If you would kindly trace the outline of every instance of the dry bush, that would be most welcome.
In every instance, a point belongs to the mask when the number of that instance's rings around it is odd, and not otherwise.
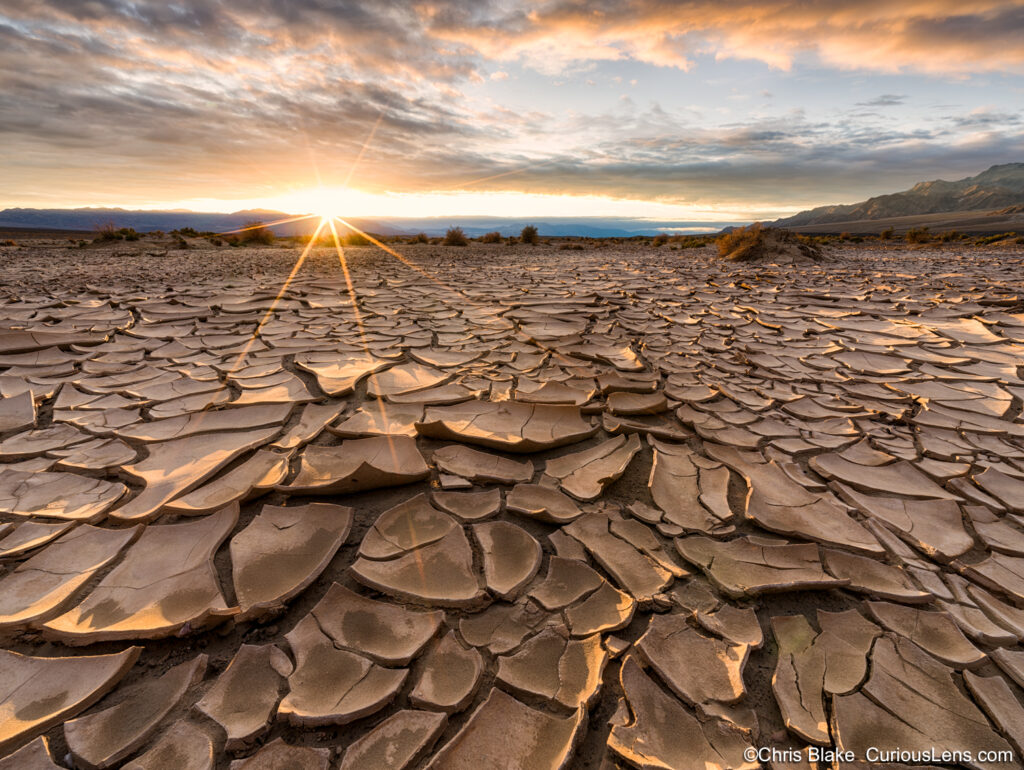
[[[118,230],[114,223],[111,221],[95,226],[95,230],[97,234],[96,241],[110,241],[119,240],[121,236],[119,235]]]
[[[531,225],[527,225],[522,230],[519,238],[522,243],[533,245],[539,243],[539,237],[537,228]]]
[[[928,227],[920,227],[916,228],[911,228],[905,235],[905,239],[907,243],[922,244],[929,243],[931,240],[931,236]]]
[[[425,233],[421,232],[409,238],[409,244],[426,244],[430,242],[429,237]]]
[[[816,261],[822,258],[821,251],[809,240],[787,230],[763,227],[759,222],[749,226],[724,233],[716,239],[719,255],[731,261],[747,262],[764,259],[778,259],[803,258]]]
[[[461,247],[468,246],[468,241],[461,227],[450,227],[447,231],[442,245],[449,246],[456,246]]]
[[[665,233],[660,233],[653,238],[651,242],[651,246],[658,247],[663,246],[669,242],[669,236]]]
[[[879,233],[879,239],[883,241],[891,240],[894,235],[894,228],[890,226]]]
[[[500,243],[502,240],[501,232],[495,231],[482,235],[479,239],[481,243],[490,244]]]
[[[274,233],[259,220],[246,223],[245,228],[239,235],[239,241],[248,245],[272,245],[275,241]]]

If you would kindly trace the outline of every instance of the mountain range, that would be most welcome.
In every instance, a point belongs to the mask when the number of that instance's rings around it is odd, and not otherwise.
[[[934,215],[974,213],[1012,217],[1014,208],[1024,205],[1024,163],[1010,163],[994,166],[975,176],[953,181],[938,180],[922,182],[905,191],[873,197],[859,203],[821,206],[774,222],[776,226],[806,230],[815,228],[830,229],[822,226],[918,218],[924,223],[932,219]]]
[[[476,237],[496,230],[504,236],[518,235],[526,224],[536,226],[542,236],[607,238],[614,237],[653,236],[661,232],[715,233],[725,224],[741,224],[709,221],[657,221],[633,218],[567,217],[547,217],[536,219],[453,215],[449,217],[349,219],[359,229],[379,235],[414,235],[422,231],[430,236],[442,236],[450,226],[461,226],[468,237]],[[132,228],[139,232],[168,231],[189,227],[201,232],[227,233],[257,221],[270,222],[291,218],[286,212],[265,210],[248,210],[229,213],[207,213],[182,210],[160,211],[105,208],[51,209],[10,208],[0,211],[0,228],[32,230],[92,232],[110,222],[117,228]],[[309,234],[317,224],[316,218],[272,227],[279,236]]]

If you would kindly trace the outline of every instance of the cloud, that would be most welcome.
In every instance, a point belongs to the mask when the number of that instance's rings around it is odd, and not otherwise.
[[[867,101],[857,102],[855,105],[865,107],[886,107],[903,105],[906,101],[907,95],[889,94],[883,94],[878,97]]]
[[[533,69],[571,83],[603,62],[635,62],[698,73],[710,58],[763,61],[782,70],[802,67],[956,75],[996,72],[1019,73],[1024,65],[1024,11],[1019,3],[978,0],[908,0],[902,3],[777,0],[755,3],[736,0],[376,0],[177,0],[5,0],[0,10],[0,131],[5,201],[33,203],[55,198],[114,203],[211,197],[250,198],[347,176],[355,158],[362,156],[357,183],[368,190],[469,189],[608,195],[699,203],[846,200],[929,177],[939,168],[969,174],[1023,154],[1019,115],[1007,107],[948,116],[921,128],[896,128],[861,110],[812,120],[800,111],[753,115],[725,126],[705,118],[717,105],[662,107],[641,94],[647,77],[612,107],[563,105],[557,97],[528,108],[495,103],[489,96],[532,81],[521,73]],[[884,94],[856,106],[878,108],[906,104],[906,95]],[[617,76],[619,85],[636,81],[630,72]]]

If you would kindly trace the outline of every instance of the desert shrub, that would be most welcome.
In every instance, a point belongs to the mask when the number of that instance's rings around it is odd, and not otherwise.
[[[758,222],[745,227],[738,228],[718,236],[716,243],[720,256],[727,256],[739,250],[754,247],[763,240],[762,225]]]
[[[1007,233],[995,234],[978,238],[975,242],[976,245],[987,245],[1012,238],[1016,236],[1016,232],[1005,232]]]
[[[1020,236],[1015,239],[1015,244],[1024,244],[1024,236]]]
[[[414,244],[425,244],[430,242],[430,240],[426,234],[421,232],[409,238],[409,243]]]
[[[559,250],[584,250],[584,248],[581,244],[575,243],[564,243],[559,246]]]
[[[884,241],[891,240],[894,235],[894,227],[889,227],[879,232],[879,239]]]
[[[711,242],[712,238],[707,236],[691,236],[675,236],[669,239],[671,242],[681,249],[702,248]]]
[[[506,241],[506,245],[511,246],[515,246],[518,242],[518,238],[515,236],[509,236]]]
[[[660,233],[654,237],[651,242],[651,246],[658,247],[663,246],[669,242],[669,236],[665,233]]]
[[[502,240],[501,232],[495,231],[484,234],[480,238],[480,243],[491,244],[500,243]]]
[[[219,238],[214,237],[209,239],[211,245],[216,246],[222,246],[224,242]]]
[[[121,236],[113,222],[108,222],[95,226],[96,235],[95,242],[120,240]]]
[[[931,236],[928,227],[919,227],[917,228],[911,228],[905,235],[906,242],[918,244],[929,243],[931,240]]]
[[[468,241],[461,227],[450,227],[447,231],[442,245],[449,246],[458,246],[460,247],[468,245]]]
[[[522,230],[520,236],[520,241],[525,244],[537,244],[539,240],[537,227],[531,225],[527,225]]]
[[[767,258],[805,258],[817,261],[823,257],[820,250],[796,234],[782,229],[763,227],[759,222],[748,226],[723,233],[716,239],[719,255],[731,261],[747,262]]]
[[[5,246],[9,246],[13,247],[18,245],[15,241],[9,239],[4,241],[2,245]]]
[[[239,240],[248,245],[272,245],[275,241],[275,237],[273,231],[266,227],[263,222],[258,220],[250,222],[245,225],[246,229],[239,233]],[[180,231],[183,235],[185,229]]]
[[[200,235],[193,227],[184,227],[171,232],[173,234],[177,234],[184,237],[197,237]],[[259,225],[264,224],[260,221],[254,221],[246,224],[246,226]]]

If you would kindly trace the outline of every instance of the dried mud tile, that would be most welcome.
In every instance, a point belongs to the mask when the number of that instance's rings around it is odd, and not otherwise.
[[[984,653],[969,642],[947,613],[921,610],[887,602],[867,601],[866,605],[872,616],[885,628],[908,639],[940,661],[955,668],[974,667],[982,663],[986,657]]]
[[[478,603],[484,592],[474,568],[472,550],[463,530],[451,517],[431,507],[425,495],[421,494],[383,513],[364,537],[357,560],[350,568],[352,576],[365,585],[401,599],[430,606],[468,606]]]
[[[855,488],[874,494],[888,494],[921,499],[941,499],[959,501],[960,497],[942,488],[918,470],[909,462],[902,460],[883,466],[866,466],[851,462],[836,454],[823,454],[811,458],[809,462],[811,468],[825,478],[841,481]]]
[[[499,521],[472,525],[473,533],[481,549],[485,582],[489,591],[506,601],[514,599],[536,575],[541,565],[542,553],[540,543],[522,528],[508,522]]]
[[[427,770],[477,770],[482,767],[516,767],[534,770],[560,770],[567,767],[571,761],[584,717],[584,710],[578,709],[569,717],[561,718],[533,709],[495,688],[475,711],[460,731],[438,751],[426,766]],[[496,735],[504,736],[501,741],[493,740]]]
[[[826,673],[826,656],[823,648],[814,643],[818,635],[802,615],[772,616],[771,621],[772,629],[779,647],[777,663],[772,679],[772,688],[787,728],[805,740],[818,745],[827,745],[831,742],[824,702],[823,683]]]
[[[271,489],[283,481],[289,470],[289,456],[261,449],[229,471],[220,475],[196,489],[167,503],[166,511],[182,515],[197,515],[212,512],[232,503],[245,501]]]
[[[928,603],[934,598],[931,593],[919,590],[902,569],[888,565],[878,560],[829,548],[821,549],[826,570],[835,577],[849,581],[846,589],[893,601],[914,604]]]
[[[244,453],[265,443],[277,433],[277,428],[191,436],[150,445],[147,459],[122,468],[122,472],[144,484],[143,490],[126,503],[108,514],[110,518],[122,523],[150,521],[159,516],[167,503],[199,485]]]
[[[73,600],[76,592],[90,580],[98,571],[116,559],[123,549],[139,535],[140,527],[114,530],[83,525],[65,534],[41,551],[22,563],[9,574],[0,579],[0,629],[15,629],[46,620],[64,611]]]
[[[726,542],[715,541],[701,536],[690,536],[676,539],[676,548],[683,558],[702,569],[713,584],[733,598],[741,598],[766,592],[779,592],[845,586],[847,581],[835,578],[826,573],[820,560],[818,546],[811,544],[762,544],[752,538],[742,537]]]
[[[74,522],[48,522],[31,520],[18,525],[10,524],[2,527],[3,532],[0,538],[0,558],[9,558],[21,555],[41,547],[54,540],[74,526]]]
[[[448,718],[444,714],[405,709],[398,712],[387,718],[366,735],[348,746],[338,770],[361,770],[365,768],[386,768],[398,770],[409,767],[431,747],[446,727]]]
[[[437,633],[443,620],[443,612],[411,610],[386,602],[369,599],[353,592],[337,583],[333,583],[326,594],[310,612],[318,624],[321,632],[332,639],[336,647],[351,649],[384,665],[407,665]]]
[[[415,424],[423,419],[424,407],[423,403],[403,404],[388,403],[377,399],[362,404],[355,412],[336,425],[327,426],[328,431],[344,438],[356,438],[376,436],[403,436],[415,438],[417,434]]]
[[[295,659],[295,668],[289,677],[289,691],[278,707],[278,718],[300,727],[316,727],[328,725],[342,725],[377,712],[391,701],[403,684],[408,674],[407,669],[390,669],[379,666],[366,657],[337,648],[332,638],[322,631],[314,614],[304,617],[286,637]]]
[[[61,766],[56,764],[51,753],[48,740],[45,736],[39,736],[16,751],[0,759],[0,770],[62,770]]]
[[[960,572],[986,588],[1012,596],[1015,600],[1024,601],[1024,557],[1009,556],[995,551],[982,561],[972,564],[965,564],[958,561],[953,564]]]
[[[905,638],[884,636],[875,641],[871,656],[871,673],[861,692],[833,698],[833,731],[837,746],[862,756],[870,746],[880,750],[937,751],[970,751],[975,759],[963,763],[978,770],[984,767],[1013,768],[1014,763],[980,764],[976,758],[981,750],[1010,750],[1008,745],[993,729],[982,713],[959,689],[952,679],[952,671]]]
[[[259,646],[242,644],[227,667],[194,708],[221,726],[226,734],[225,751],[238,751],[254,743],[268,731],[279,700],[281,687],[292,670],[292,665],[286,654],[273,644]]]
[[[328,565],[348,536],[353,518],[353,509],[326,503],[312,503],[302,506],[285,507],[265,505],[251,523],[233,536],[230,545],[233,584],[240,611],[238,621],[279,610],[311,584]]]
[[[250,757],[237,760],[231,763],[229,770],[328,770],[331,754],[330,749],[301,746],[294,746],[284,743],[283,739],[279,738],[264,746]]]
[[[530,592],[529,596],[546,610],[551,611],[562,609],[595,591],[605,582],[598,573],[581,561],[551,555],[548,560],[548,571],[543,581]]]
[[[502,499],[501,490],[497,488],[492,488],[476,491],[433,491],[431,497],[433,504],[437,507],[455,516],[463,521],[470,522],[486,519],[498,513],[501,508]]]
[[[730,604],[725,604],[715,611],[707,612],[699,609],[694,613],[694,617],[700,625],[708,631],[724,638],[735,644],[744,644],[753,649],[761,648],[764,640],[763,633],[755,612],[752,608],[739,608]]]
[[[1018,754],[1024,753],[1024,707],[1002,677],[998,676],[980,676],[966,670],[963,677],[967,688],[984,711],[1014,747]]]
[[[580,542],[600,565],[611,574],[618,584],[642,604],[649,604],[655,595],[660,593],[674,581],[673,573],[626,541],[614,535],[610,530],[612,521],[607,515],[595,512],[564,526],[563,531]]]
[[[745,759],[745,752],[751,746],[741,730],[719,720],[699,721],[693,714],[661,689],[630,655],[624,660],[620,674],[624,697],[623,707],[613,720],[608,740],[609,749],[631,765],[646,768],[672,768],[676,770],[704,770],[711,767],[727,767],[733,770],[754,770],[759,763]]]
[[[34,471],[0,470],[0,513],[31,517],[39,516],[58,519],[96,522],[128,491],[124,484],[62,472]]]
[[[114,431],[118,437],[148,442],[162,442],[174,439],[180,439],[199,434],[244,431],[260,428],[278,427],[283,425],[292,409],[291,404],[267,405],[247,406],[192,413],[187,415],[151,421]]]
[[[410,703],[419,708],[438,710],[450,713],[462,711],[471,701],[480,683],[484,668],[483,658],[476,649],[466,649],[456,640],[455,631],[450,631],[425,654],[421,674],[409,696]]]
[[[358,381],[364,377],[391,366],[393,362],[389,359],[379,358],[372,355],[348,355],[333,353],[298,354],[295,359],[296,366],[315,375],[319,386],[328,396],[335,397],[347,395],[353,391]]]
[[[350,493],[383,487],[413,483],[429,476],[429,470],[413,439],[405,436],[388,436],[347,440],[336,446],[307,446],[299,456],[299,470],[292,481],[278,486],[281,491],[292,493]]]
[[[521,484],[516,485],[507,496],[506,509],[510,512],[520,514],[536,520],[554,524],[568,524],[583,515],[583,511],[574,500],[556,489],[542,484]]]
[[[136,758],[122,765],[122,770],[167,770],[172,767],[176,770],[213,770],[215,760],[213,742],[209,735],[196,725],[185,720],[180,720],[162,733],[147,751]]]
[[[18,748],[36,736],[89,707],[115,686],[134,664],[141,652],[141,647],[130,647],[118,653],[104,655],[48,658],[28,656],[5,650],[0,651],[0,713],[7,715],[0,724],[0,752],[8,752]]]
[[[599,692],[604,669],[608,656],[597,634],[581,639],[569,639],[550,627],[523,644],[515,653],[499,658],[496,679],[517,693],[558,703],[567,708],[574,709],[592,702]]]
[[[213,564],[213,555],[237,523],[238,509],[233,507],[203,518],[185,523],[148,526],[114,569],[73,609],[43,624],[43,635],[73,646],[113,640],[162,638],[178,632],[185,627],[194,630],[235,612],[225,605]]]
[[[122,697],[116,704],[66,722],[63,729],[70,753],[77,765],[93,770],[103,770],[114,766],[141,747],[162,721],[184,696],[187,689],[203,678],[207,663],[207,656],[202,654],[172,668],[158,678],[149,678],[115,694]]]
[[[532,461],[528,459],[521,461],[513,460],[459,445],[449,445],[434,451],[431,459],[440,471],[463,477],[477,483],[491,483],[512,484],[529,482],[533,476],[535,469]]]
[[[991,466],[981,473],[973,474],[972,479],[981,489],[998,500],[1011,512],[1024,513],[1024,479],[1008,475]]]
[[[896,530],[921,551],[927,555],[945,562],[968,551],[974,546],[974,541],[964,528],[960,507],[954,501],[944,500],[923,501],[894,497],[868,495],[842,484],[835,484],[839,497],[868,516],[878,519]]]
[[[545,474],[557,480],[562,490],[578,500],[589,501],[597,499],[611,483],[621,477],[634,457],[640,450],[640,439],[634,434],[627,439],[623,436],[610,439],[592,448],[546,461]]]
[[[298,421],[290,428],[286,429],[283,435],[269,446],[287,451],[298,449],[312,441],[348,407],[346,401],[338,403],[308,403],[303,408]]]
[[[514,452],[535,452],[577,442],[594,435],[597,428],[584,420],[578,408],[573,406],[525,404],[513,401],[495,403],[491,402],[472,401],[448,407],[428,407],[423,422],[416,425],[420,435],[430,438],[456,440]]]
[[[567,608],[564,612],[564,618],[573,636],[577,638],[589,636],[593,634],[615,631],[627,626],[633,619],[637,604],[635,600],[627,594],[620,591],[606,581],[602,581],[601,586],[581,601]]]
[[[31,390],[26,390],[19,394],[10,397],[0,398],[0,434],[11,432],[18,432],[33,429],[36,425],[36,410],[34,396]]]
[[[634,646],[641,657],[662,679],[676,695],[691,705],[699,706],[713,702],[734,703],[744,696],[743,670],[749,655],[749,646],[703,635],[688,623],[688,616],[683,614],[653,615],[646,630]]]

